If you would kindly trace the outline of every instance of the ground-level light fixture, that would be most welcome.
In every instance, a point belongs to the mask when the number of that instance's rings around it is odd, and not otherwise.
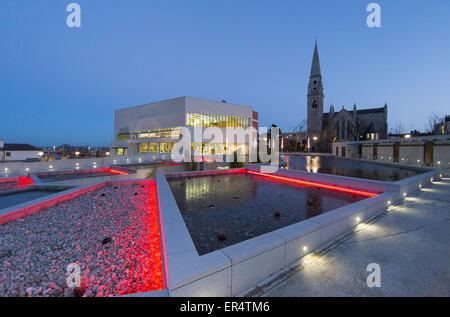
[[[78,156],[80,155],[80,152],[76,151],[78,152],[75,152],[75,155]]]
[[[38,154],[41,158],[44,154],[43,152],[38,152]]]
[[[107,157],[108,156],[110,155],[110,152],[107,152],[105,153]]]
[[[26,171],[29,171],[31,169],[27,168],[26,167]]]
[[[419,188],[422,188],[422,184],[419,184]]]
[[[49,168],[52,169],[53,167],[53,165],[50,165]]]
[[[387,202],[388,205],[391,205],[391,201],[389,199]]]
[[[432,178],[430,180],[432,183],[434,179]]]
[[[405,198],[407,194],[406,193],[405,191],[403,194],[403,195]]]
[[[439,161],[437,161],[437,164],[440,165],[442,163]]]
[[[315,135],[313,138],[314,141],[317,141],[318,139],[317,135],[316,137]]]
[[[359,222],[361,221],[361,218],[360,217],[356,217],[356,221]]]
[[[308,247],[307,246],[303,246],[303,251],[306,252],[308,251]]]

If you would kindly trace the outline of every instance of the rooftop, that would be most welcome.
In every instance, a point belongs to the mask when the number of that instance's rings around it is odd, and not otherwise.
[[[0,148],[1,149],[7,151],[36,151],[41,150],[41,149],[29,144],[5,144],[3,148]]]

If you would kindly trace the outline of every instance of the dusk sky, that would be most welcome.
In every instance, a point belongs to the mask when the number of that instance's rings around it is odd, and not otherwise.
[[[28,143],[40,146],[68,143],[75,145],[108,145],[113,137],[114,110],[180,96],[190,96],[252,106],[259,113],[260,125],[265,126],[275,123],[286,131],[306,117],[306,95],[315,37],[317,36],[324,87],[326,113],[332,103],[338,111],[344,104],[348,110],[356,103],[359,108],[381,107],[388,102],[388,122],[391,127],[400,120],[407,129],[424,129],[426,119],[431,113],[450,114],[450,0],[414,1],[375,1],[381,5],[381,28],[369,28],[366,24],[366,6],[373,1],[226,0],[162,0],[158,1],[140,0],[77,0],[81,7],[81,28],[68,28],[66,24],[66,6],[73,1],[57,0],[0,0],[0,136],[7,143]]]

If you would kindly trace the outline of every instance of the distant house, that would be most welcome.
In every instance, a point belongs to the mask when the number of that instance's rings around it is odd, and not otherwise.
[[[28,144],[4,144],[3,140],[0,140],[0,161],[38,161],[41,159],[41,155],[42,149],[36,147]]]
[[[435,124],[434,129],[434,134],[450,134],[450,115],[448,115],[443,118],[442,122]]]

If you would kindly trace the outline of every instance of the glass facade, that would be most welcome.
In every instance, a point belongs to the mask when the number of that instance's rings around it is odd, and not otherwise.
[[[242,128],[246,129],[246,128],[250,127],[251,121],[250,123],[250,118],[244,117],[226,116],[220,115],[216,115],[198,114],[186,113],[186,125],[189,126],[217,127],[220,128]]]
[[[127,140],[128,136],[128,134],[121,134],[117,135],[117,140]]]
[[[131,133],[131,138],[134,139],[138,139],[157,138],[172,138],[172,136],[176,137],[176,138],[180,137],[181,133],[181,129],[179,127],[177,128],[161,129],[142,132],[136,132],[132,134]]]
[[[206,127],[231,128],[242,128],[246,129],[251,127],[251,118],[233,116],[213,115],[186,113],[185,120],[187,126],[193,127],[197,126]],[[144,131],[135,131],[129,134],[121,134],[117,135],[117,140],[126,140],[131,139],[136,140],[143,139],[168,139],[181,137],[181,127]],[[191,150],[199,151],[206,155],[212,155],[230,153],[237,150],[247,153],[248,149],[248,144],[244,143],[240,144],[230,144],[228,145],[220,143],[211,143],[206,142],[200,143],[191,142]],[[137,144],[139,153],[170,153],[177,140],[166,142],[170,140],[151,140],[154,142],[142,142]],[[123,155],[120,149],[116,155]]]
[[[166,153],[171,152],[173,147],[175,143],[173,142],[163,142],[159,143],[140,143],[139,146],[139,152],[142,153]]]

